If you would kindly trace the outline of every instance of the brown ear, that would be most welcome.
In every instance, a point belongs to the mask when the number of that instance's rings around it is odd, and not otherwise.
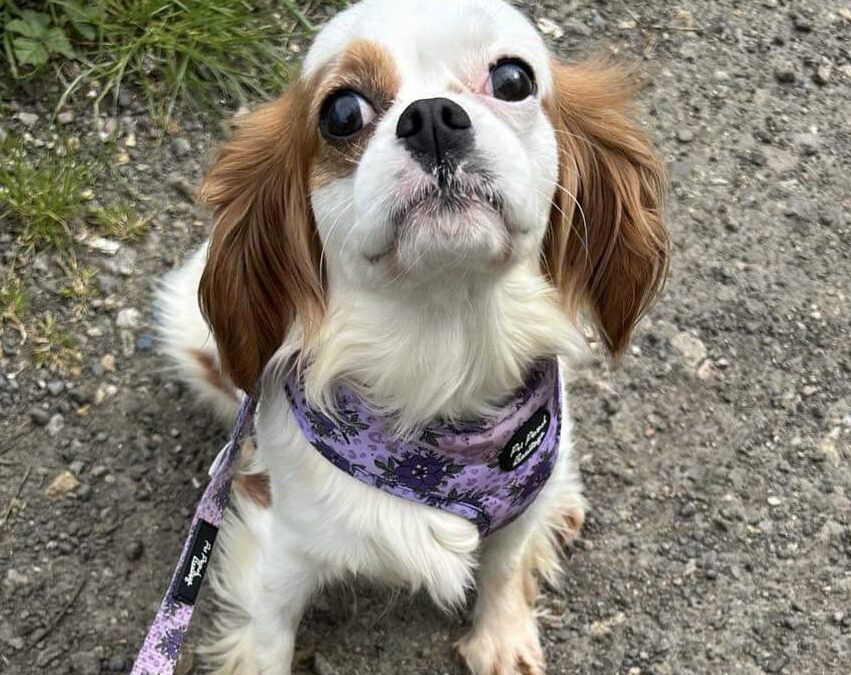
[[[555,93],[547,108],[557,135],[560,156],[559,187],[554,199],[549,235],[545,247],[545,261],[551,281],[561,290],[565,303],[573,312],[582,307],[588,310],[612,355],[619,355],[628,343],[632,330],[663,284],[667,268],[668,238],[660,213],[665,187],[664,172],[643,134],[624,112],[635,89],[627,72],[613,66],[592,63],[578,66],[553,65]]]
[[[281,345],[297,316],[307,331],[321,318],[323,307],[320,248],[309,201],[309,173],[316,142],[315,125],[310,122],[309,97],[301,84],[295,83],[283,97],[252,112],[244,120],[202,183],[200,197],[214,206],[214,227],[199,290],[200,305],[216,339],[223,370],[239,388],[253,393],[267,361]]]

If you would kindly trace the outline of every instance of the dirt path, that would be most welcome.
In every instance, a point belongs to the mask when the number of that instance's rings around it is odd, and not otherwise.
[[[672,180],[669,221],[676,246],[670,283],[620,370],[609,374],[600,366],[581,374],[572,386],[578,452],[592,510],[583,540],[571,556],[566,585],[546,593],[545,643],[552,673],[611,674],[738,673],[851,674],[851,308],[851,58],[851,6],[844,0],[688,0],[681,10],[658,0],[602,1],[532,3],[534,15],[551,19],[566,32],[552,44],[569,59],[608,46],[624,58],[641,60],[650,77],[642,98],[647,123],[669,164]],[[149,236],[110,255],[89,251],[81,255],[96,271],[97,297],[80,317],[57,293],[63,275],[51,255],[40,255],[26,265],[32,307],[63,317],[82,356],[78,369],[62,377],[28,366],[30,352],[8,334],[2,342],[0,396],[0,673],[124,672],[160,596],[208,463],[224,433],[197,409],[151,348],[149,295],[153,281],[204,236],[205,221],[186,198],[219,131],[184,118],[177,136],[158,147],[141,105],[129,101],[116,120],[123,130],[117,146],[131,161],[120,168],[153,223]],[[449,644],[463,629],[464,617],[444,618],[425,601],[359,589],[331,593],[313,606],[300,637],[302,666],[315,673],[455,674]],[[65,131],[97,144],[84,108]],[[25,129],[11,107],[4,127],[46,136],[46,128]],[[36,93],[13,104],[45,118]],[[12,240],[0,231],[0,254]],[[125,148],[131,130],[138,145]]]

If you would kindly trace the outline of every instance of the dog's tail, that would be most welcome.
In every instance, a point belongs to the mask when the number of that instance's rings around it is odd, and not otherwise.
[[[156,290],[155,299],[155,310],[161,349],[170,358],[182,380],[186,382],[202,401],[211,405],[216,412],[228,424],[234,419],[243,395],[228,379],[220,369],[216,343],[201,312],[198,300],[198,289],[206,258],[206,243],[181,267],[165,277]]]

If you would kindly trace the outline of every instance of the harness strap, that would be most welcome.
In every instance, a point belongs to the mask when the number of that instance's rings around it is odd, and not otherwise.
[[[247,395],[241,405],[229,439],[210,468],[210,480],[196,508],[188,535],[167,589],[131,670],[131,675],[170,675],[174,672],[181,647],[185,641],[200,586],[208,566],[213,545],[229,499],[231,485],[237,468],[242,441],[253,420],[255,401]]]

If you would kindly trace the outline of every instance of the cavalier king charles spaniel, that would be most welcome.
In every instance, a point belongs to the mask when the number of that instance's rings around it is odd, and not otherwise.
[[[660,215],[665,180],[659,161],[627,111],[633,89],[629,73],[600,61],[568,66],[555,60],[529,20],[503,0],[366,0],[338,14],[318,34],[297,77],[282,96],[246,115],[202,182],[200,196],[214,211],[210,240],[164,283],[159,299],[164,348],[196,392],[230,421],[247,393],[258,400],[250,461],[242,469],[221,535],[211,582],[219,604],[215,629],[199,649],[207,666],[219,673],[290,674],[297,626],[312,595],[337,580],[358,577],[427,591],[440,607],[457,607],[477,588],[471,628],[456,644],[457,655],[475,675],[535,675],[546,670],[535,615],[536,579],[556,580],[564,544],[578,534],[585,514],[560,378],[582,337],[578,321],[590,324],[613,357],[623,352],[634,326],[659,290],[666,271],[668,240]]]

